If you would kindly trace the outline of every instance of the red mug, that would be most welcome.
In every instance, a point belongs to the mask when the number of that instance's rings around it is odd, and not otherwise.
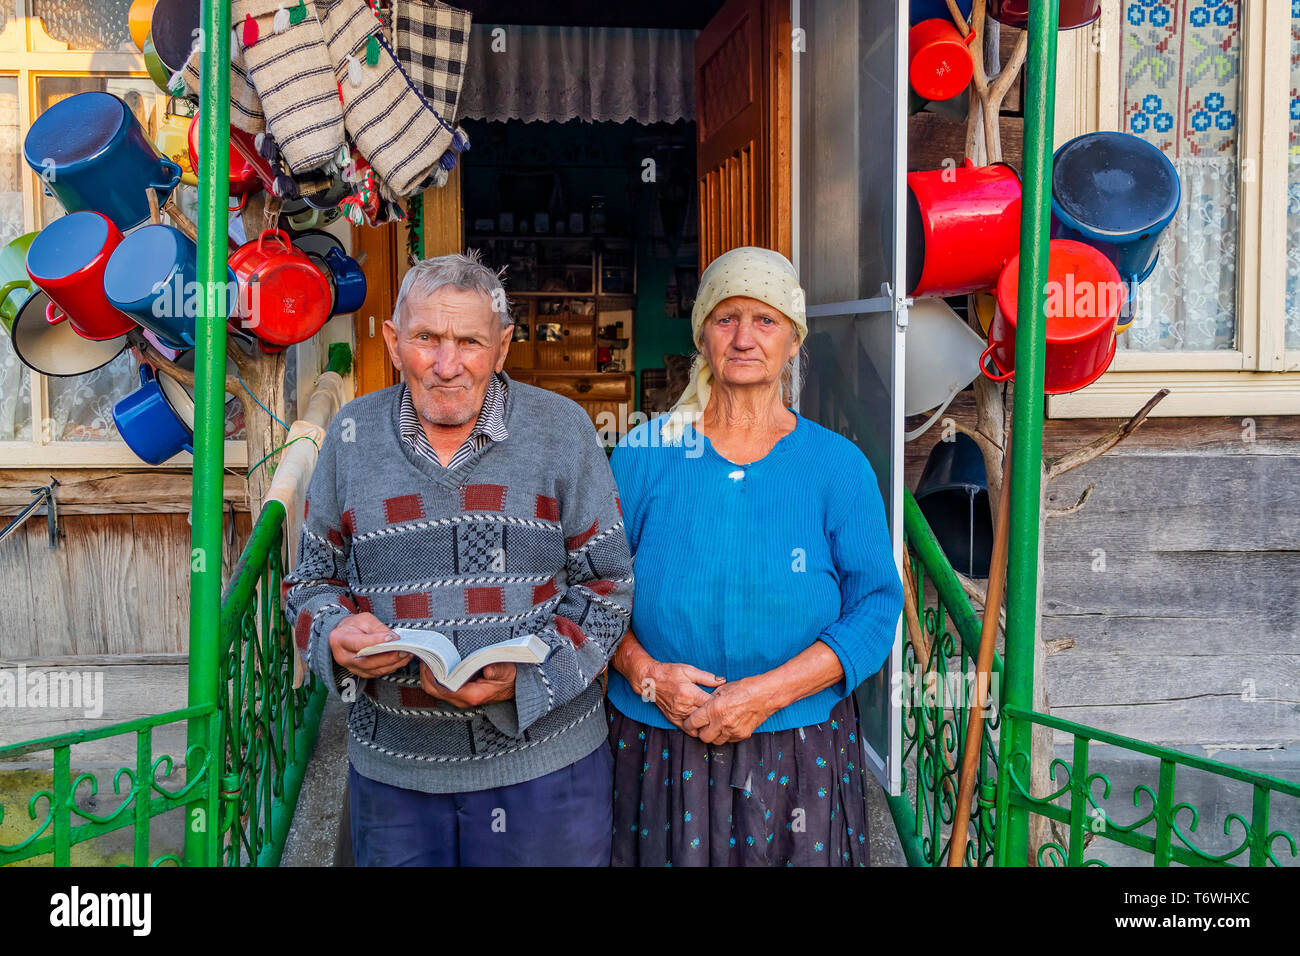
[[[974,66],[969,48],[976,35],[972,30],[963,38],[952,21],[945,18],[924,20],[909,29],[909,80],[915,92],[927,100],[938,101],[951,99],[966,89],[972,79]]]
[[[67,320],[75,332],[87,339],[98,340],[116,339],[137,326],[136,322],[109,303],[104,290],[104,271],[110,256],[123,239],[123,234],[113,222],[98,212],[86,210],[72,213],[55,220],[34,239],[27,253],[27,270],[30,277],[51,299],[45,310],[46,321],[53,325]]]

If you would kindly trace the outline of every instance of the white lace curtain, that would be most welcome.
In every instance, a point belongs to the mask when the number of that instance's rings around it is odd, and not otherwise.
[[[467,67],[457,116],[496,121],[511,120],[561,122],[572,120],[653,123],[695,118],[693,53],[696,31],[683,30],[499,25],[474,23],[471,33]]]
[[[1158,265],[1149,278],[1138,287],[1136,316],[1128,331],[1118,339],[1120,347],[1138,350],[1211,350],[1235,347],[1236,247],[1238,215],[1234,156],[1215,156],[1200,158],[1181,157],[1172,160],[1181,180],[1182,195],[1176,216],[1160,238]]]

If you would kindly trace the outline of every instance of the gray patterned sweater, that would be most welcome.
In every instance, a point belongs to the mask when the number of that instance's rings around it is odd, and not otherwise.
[[[489,444],[449,470],[418,456],[399,436],[400,384],[347,402],[329,426],[309,488],[296,568],[285,579],[286,611],[304,657],[333,693],[348,700],[348,756],[360,774],[384,783],[427,792],[462,792],[519,783],[559,769],[591,753],[608,736],[600,675],[628,626],[634,584],[615,483],[593,425],[578,404],[535,386],[511,381],[505,411],[509,438]],[[361,679],[334,663],[327,636],[344,617],[368,611],[388,625],[436,629],[453,640],[461,654],[524,633],[537,633],[552,649],[543,665],[517,665],[514,699],[462,710],[423,693],[416,660],[383,678]]]

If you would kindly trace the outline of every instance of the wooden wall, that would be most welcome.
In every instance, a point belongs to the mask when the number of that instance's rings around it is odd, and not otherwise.
[[[80,655],[182,653],[188,646],[190,546],[190,473],[177,471],[84,470],[53,471],[62,484],[56,491],[61,539],[59,548],[50,549],[44,509],[0,546],[0,575],[6,597],[0,604],[0,661]],[[227,475],[225,492],[226,506],[223,562],[226,574],[250,533],[250,520],[241,477]],[[32,500],[29,489],[48,482],[51,472],[0,469],[0,525]]]
[[[1049,508],[1072,506],[1090,483],[1096,485],[1088,503],[1078,513],[1047,519],[1044,556],[1044,639],[1059,648],[1046,659],[1047,687],[1052,712],[1068,719],[1167,745],[1201,745],[1211,750],[1277,748],[1300,741],[1300,448],[1300,418],[1255,418],[1252,437],[1241,418],[1149,419],[1127,442],[1049,485]],[[1081,445],[1119,424],[1112,420],[1048,420],[1044,432],[1044,452],[1049,457]],[[907,446],[906,484],[914,490],[927,454],[942,435],[938,426]],[[974,425],[974,402],[967,391],[949,408],[953,419]]]

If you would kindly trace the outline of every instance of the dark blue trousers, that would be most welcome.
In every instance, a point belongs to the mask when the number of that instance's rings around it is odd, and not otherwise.
[[[588,756],[554,772],[519,784],[465,793],[431,794],[388,785],[362,776],[349,764],[351,830],[356,866],[609,866],[612,838],[612,754],[604,742]]]

